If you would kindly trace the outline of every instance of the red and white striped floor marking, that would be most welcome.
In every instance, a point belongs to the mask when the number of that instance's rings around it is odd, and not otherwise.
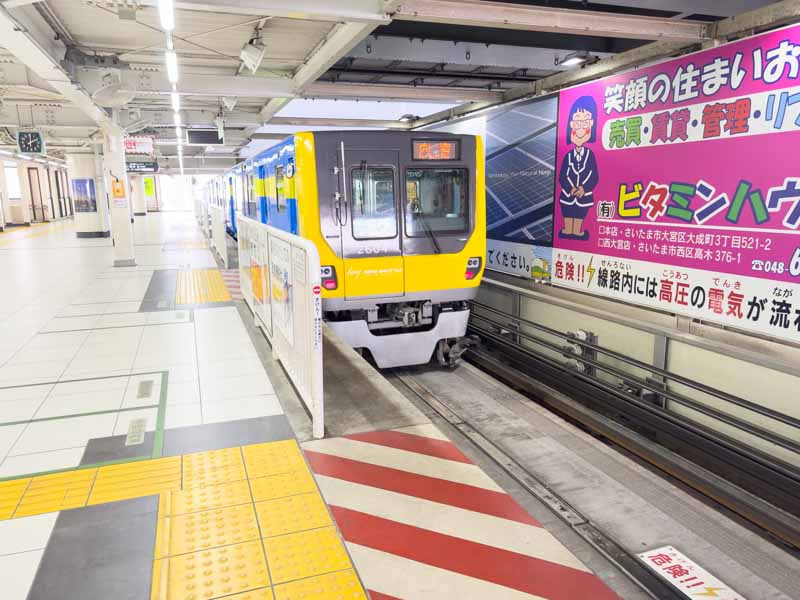
[[[448,598],[488,598],[573,600],[578,599],[604,600],[617,597],[573,555],[431,424],[395,430],[365,433],[305,443],[302,447],[373,600]]]
[[[238,269],[221,269],[220,272],[224,282],[233,300],[244,300],[241,290],[240,283],[240,274]]]

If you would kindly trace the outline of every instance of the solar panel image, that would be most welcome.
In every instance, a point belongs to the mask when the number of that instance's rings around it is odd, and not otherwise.
[[[486,127],[487,171],[487,225],[489,238],[526,243],[551,244],[552,238],[553,204],[557,131],[555,126],[557,103],[555,97],[516,106],[488,118]]]

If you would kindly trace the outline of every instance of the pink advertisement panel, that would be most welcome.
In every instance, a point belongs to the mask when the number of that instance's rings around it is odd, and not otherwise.
[[[760,333],[800,342],[800,26],[793,26],[564,90],[560,93],[553,268],[554,283]]]

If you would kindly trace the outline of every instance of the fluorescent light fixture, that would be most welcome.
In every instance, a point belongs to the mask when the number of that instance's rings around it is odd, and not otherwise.
[[[171,104],[174,111],[177,112],[180,110],[180,95],[176,92],[172,91],[174,92],[171,92]]]
[[[178,73],[178,69],[177,56],[174,50],[167,50],[165,53],[166,66],[167,70],[168,79],[172,84],[177,83],[179,77]]]
[[[175,19],[174,4],[173,0],[159,0],[158,5],[161,24],[164,30],[170,32],[174,30],[175,26]]]
[[[182,124],[182,121],[181,116],[179,112],[175,112],[173,116],[174,125],[179,128]]]
[[[182,131],[181,129],[178,125],[175,129],[175,134],[178,141],[178,143],[182,143]]]
[[[555,66],[568,67],[576,66],[591,61],[593,57],[588,52],[583,50],[579,50],[568,54],[560,59],[556,57],[555,62]]]

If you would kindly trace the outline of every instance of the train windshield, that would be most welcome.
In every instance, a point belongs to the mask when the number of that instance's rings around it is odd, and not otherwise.
[[[405,213],[406,235],[413,237],[440,234],[468,232],[468,170],[461,168],[427,168],[425,169],[411,169],[406,172],[406,209]]]
[[[352,170],[352,221],[353,237],[357,239],[371,239],[392,238],[397,235],[397,222],[394,195],[394,170],[389,167],[366,167]]]

